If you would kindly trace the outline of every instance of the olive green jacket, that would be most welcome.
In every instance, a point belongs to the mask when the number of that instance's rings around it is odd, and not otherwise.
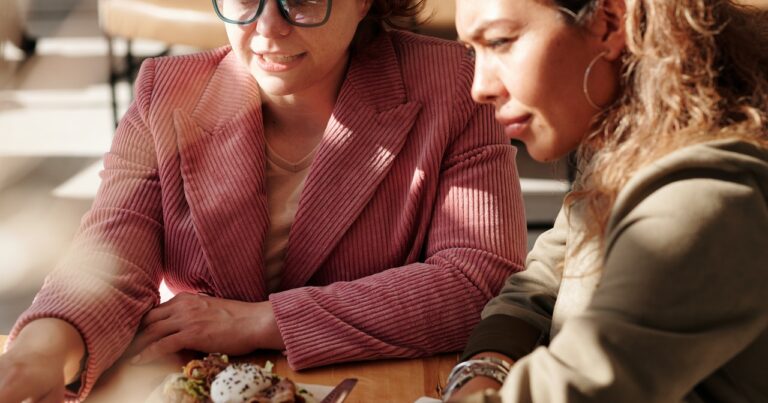
[[[593,247],[575,249],[581,216],[576,205],[568,215],[561,212],[553,229],[540,236],[528,258],[526,271],[510,276],[501,294],[486,306],[481,323],[474,332],[465,355],[488,350],[511,354],[525,349],[527,354],[515,363],[500,393],[502,402],[768,402],[768,151],[735,140],[722,140],[680,149],[638,172],[621,191],[611,212],[603,255]]]

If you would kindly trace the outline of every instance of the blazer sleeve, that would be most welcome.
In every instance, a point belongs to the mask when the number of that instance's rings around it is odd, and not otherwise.
[[[119,358],[132,340],[142,315],[159,301],[158,289],[161,275],[162,216],[157,161],[147,122],[147,117],[153,84],[153,60],[148,60],[143,65],[136,83],[136,99],[121,121],[109,152],[105,155],[100,187],[91,209],[83,218],[70,250],[46,279],[30,308],[20,317],[11,332],[11,339],[29,322],[41,318],[58,318],[68,322],[78,329],[85,341],[87,358],[85,369],[81,376],[79,393],[67,397],[83,399],[89,393],[98,377]]]
[[[325,287],[305,287],[272,294],[270,298],[287,350],[289,364],[296,369],[347,361],[397,357],[414,357],[462,349],[486,302],[495,295],[509,274],[522,269],[525,252],[526,231],[522,199],[514,161],[516,149],[503,139],[490,107],[477,107],[468,97],[472,71],[470,66],[462,71],[469,76],[461,79],[467,86],[458,86],[453,116],[464,116],[443,163],[423,262],[393,268],[355,281],[335,283]]]
[[[554,307],[561,280],[569,228],[567,216],[563,207],[557,217],[553,228],[540,235],[527,258],[525,271],[513,274],[507,280],[499,295],[494,298],[487,304],[482,313],[482,320],[473,331],[462,356],[463,361],[481,352],[496,352],[501,353],[515,360],[530,353],[538,343],[548,337]]]
[[[637,189],[638,204],[614,226],[609,234],[601,281],[586,311],[569,319],[548,347],[539,347],[514,366],[501,391],[503,401],[530,402],[580,402],[584,401],[661,402],[683,401],[696,385],[745,349],[764,332],[767,318],[765,263],[768,259],[765,241],[768,237],[768,211],[764,197],[754,182],[730,180],[714,175],[677,179],[656,189]]]

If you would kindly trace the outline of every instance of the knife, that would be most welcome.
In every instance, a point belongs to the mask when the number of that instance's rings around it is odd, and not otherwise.
[[[357,382],[357,378],[347,378],[338,384],[320,403],[340,403],[344,401],[350,393],[353,388]]]

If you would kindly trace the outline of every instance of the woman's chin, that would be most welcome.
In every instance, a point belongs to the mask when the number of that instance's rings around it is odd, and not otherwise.
[[[266,74],[260,71],[254,72],[252,69],[251,73],[258,84],[262,92],[274,96],[286,96],[294,94],[297,92],[297,86],[295,82],[289,79],[292,77],[281,77],[276,75]]]
[[[552,146],[548,144],[542,144],[538,142],[534,141],[525,141],[526,150],[531,157],[538,162],[544,163],[553,161],[559,158],[560,156]]]
[[[560,142],[537,141],[535,139],[527,139],[523,141],[526,147],[528,154],[536,161],[544,163],[556,161],[566,156],[578,147],[578,143],[574,144],[567,144]]]
[[[257,78],[258,83],[260,88],[262,92],[272,96],[286,96],[291,95],[295,92],[291,86],[286,85],[286,83],[281,80],[274,79],[270,78],[269,79]]]

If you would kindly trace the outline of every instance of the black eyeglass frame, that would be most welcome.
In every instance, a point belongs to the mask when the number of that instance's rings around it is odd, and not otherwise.
[[[289,13],[283,4],[284,0],[276,0],[278,8],[283,18],[291,25],[299,27],[317,27],[325,24],[330,17],[332,5],[332,0],[326,0],[327,2],[325,17],[319,22],[310,24],[305,24],[296,22],[291,19]],[[260,0],[258,9],[256,11],[255,15],[251,19],[244,21],[233,20],[224,16],[220,10],[217,1],[219,0],[212,0],[213,7],[218,17],[223,21],[227,23],[239,25],[247,25],[252,23],[257,20],[263,11],[265,5],[268,0]]]

